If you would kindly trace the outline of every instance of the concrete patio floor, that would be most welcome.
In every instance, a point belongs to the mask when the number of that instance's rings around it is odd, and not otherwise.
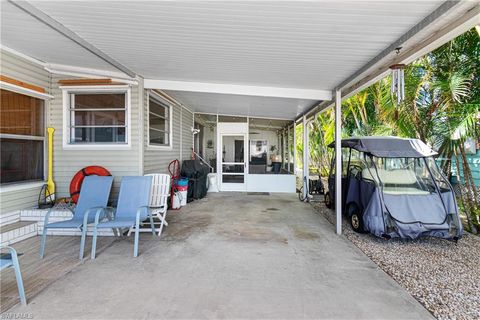
[[[209,194],[207,199],[196,201],[179,211],[171,211],[167,219],[170,224],[160,241],[149,234],[141,234],[140,256],[133,259],[133,237],[119,239],[98,255],[95,261],[87,261],[57,281],[33,299],[27,307],[17,306],[8,313],[30,313],[36,319],[83,318],[98,319],[143,318],[247,318],[264,319],[337,318],[428,319],[433,318],[420,304],[346,239],[335,235],[332,226],[310,206],[299,202],[296,195],[248,195],[244,193]]]

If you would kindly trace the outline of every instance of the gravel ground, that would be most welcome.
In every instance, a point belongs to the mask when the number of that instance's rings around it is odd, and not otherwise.
[[[343,220],[344,235],[351,241],[382,269],[401,285],[438,319],[480,319],[480,237],[467,234],[456,243],[431,237],[414,240],[402,240],[396,239],[386,240],[378,238],[368,234],[359,234],[354,232],[346,220]],[[333,224],[335,220],[334,211],[326,208],[323,203],[313,203],[314,207]]]

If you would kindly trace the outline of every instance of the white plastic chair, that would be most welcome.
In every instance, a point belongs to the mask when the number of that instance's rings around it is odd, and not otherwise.
[[[158,231],[158,235],[160,238],[164,225],[168,226],[167,220],[165,220],[168,207],[168,196],[170,195],[171,179],[170,175],[166,174],[148,174],[144,176],[152,176],[152,181],[149,207],[150,205],[152,216],[157,218],[160,221],[154,224],[160,224]]]

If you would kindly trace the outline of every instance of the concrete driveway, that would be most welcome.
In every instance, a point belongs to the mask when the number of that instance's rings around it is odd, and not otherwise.
[[[34,319],[85,318],[96,319],[149,318],[229,318],[270,319],[333,318],[430,319],[431,315],[415,300],[346,239],[335,235],[333,227],[309,205],[300,203],[295,195],[248,195],[244,193],[209,194],[208,198],[192,203],[179,211],[171,211],[168,218],[170,224],[160,241],[149,234],[141,234],[140,257],[133,258],[132,237],[120,239],[100,254],[95,261],[87,261],[34,298],[27,307],[17,306],[8,313],[31,313]]]

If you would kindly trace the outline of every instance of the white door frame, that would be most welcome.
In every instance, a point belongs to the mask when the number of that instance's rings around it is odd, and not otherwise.
[[[217,180],[220,191],[246,191],[247,187],[248,171],[248,146],[249,148],[248,139],[248,123],[222,123],[218,122],[217,127]],[[223,136],[234,136],[243,137],[244,143],[244,163],[226,162],[222,162],[223,150]],[[222,183],[223,169],[223,164],[229,164],[244,165],[244,170],[243,174],[244,178],[244,183]]]

